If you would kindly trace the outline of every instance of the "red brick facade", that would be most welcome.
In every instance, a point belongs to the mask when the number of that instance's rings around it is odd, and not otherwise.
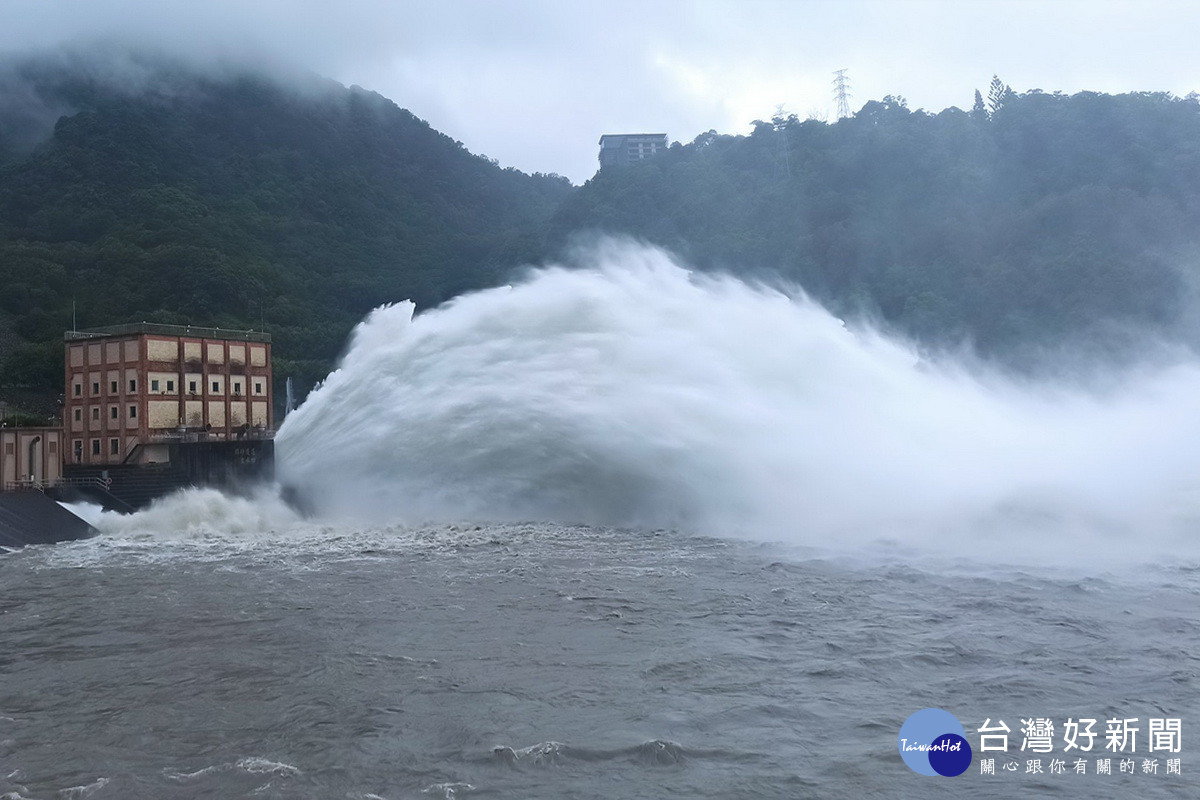
[[[151,324],[137,324],[65,334],[64,462],[70,464],[143,463],[166,460],[165,442],[175,440],[261,438],[273,432],[273,399],[270,336],[262,333]]]

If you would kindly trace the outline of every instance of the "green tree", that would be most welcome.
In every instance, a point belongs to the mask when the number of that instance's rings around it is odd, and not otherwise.
[[[989,116],[980,91],[976,88],[974,95],[974,102],[971,114],[974,119],[979,120],[985,120]]]
[[[1003,107],[1014,94],[1010,86],[1005,84],[994,74],[989,87],[988,98],[988,107],[991,113],[993,114]]]

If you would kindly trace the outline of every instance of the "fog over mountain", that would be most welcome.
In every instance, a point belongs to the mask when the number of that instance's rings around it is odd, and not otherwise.
[[[835,120],[836,106],[830,84],[833,70],[849,69],[853,108],[888,95],[905,95],[914,109],[967,108],[974,92],[997,72],[1020,93],[1032,89],[1118,93],[1154,88],[1182,95],[1197,88],[1191,34],[1200,22],[1200,7],[1176,0],[1012,2],[1008,0],[805,0],[692,0],[682,3],[612,0],[603,4],[536,0],[405,0],[346,0],[336,3],[281,0],[141,1],[137,0],[10,0],[0,5],[0,53],[36,52],[104,43],[159,49],[191,64],[250,64],[290,72],[309,71],[377,91],[467,146],[525,172],[556,172],[582,184],[596,171],[594,143],[601,132],[660,130],[685,143],[704,131],[748,134],[752,120],[769,117],[781,103],[786,113]]]
[[[631,234],[673,249],[698,266],[743,272],[800,286],[843,314],[869,319],[929,345],[963,345],[1014,366],[1043,361],[1046,352],[1064,348],[1104,359],[1138,359],[1156,342],[1198,343],[1195,289],[1200,263],[1200,233],[1193,223],[1200,211],[1200,102],[1149,91],[1125,94],[1017,92],[996,77],[967,112],[953,107],[936,114],[910,109],[904,98],[889,96],[865,104],[853,117],[830,124],[781,115],[756,123],[750,137],[706,134],[636,168],[605,171],[569,197],[554,217],[554,238],[566,241],[582,228]]]
[[[51,386],[58,383],[58,336],[74,322],[83,327],[137,319],[272,330],[282,371],[310,384],[326,373],[354,322],[378,303],[407,298],[429,307],[475,286],[496,284],[511,265],[535,259],[543,225],[570,187],[564,179],[501,169],[377,94],[304,74],[285,80],[243,68],[204,69],[155,55],[105,51],[13,61],[1,68],[0,185],[0,327],[9,331],[2,378],[8,385]]]
[[[0,322],[0,381],[9,388],[56,386],[59,372],[57,338],[62,329],[139,319],[267,329],[275,333],[281,374],[294,375],[305,389],[328,372],[355,322],[376,305],[410,299],[423,311],[466,291],[513,282],[530,266],[569,256],[570,248],[596,234],[633,237],[673,251],[690,267],[747,276],[788,292],[808,293],[836,313],[911,340],[925,353],[954,351],[1021,371],[1063,371],[1063,363],[1098,365],[1178,358],[1198,342],[1194,294],[1199,237],[1192,223],[1200,207],[1200,109],[1193,95],[1017,92],[999,78],[982,87],[973,109],[927,113],[892,95],[864,103],[852,117],[832,124],[780,113],[743,136],[710,132],[639,165],[605,170],[577,189],[561,177],[504,169],[375,92],[284,68],[166,57],[159,52],[95,46],[8,59],[0,66]]]

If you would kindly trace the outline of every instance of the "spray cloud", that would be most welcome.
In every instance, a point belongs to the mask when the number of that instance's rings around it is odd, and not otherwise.
[[[1200,456],[1192,446],[1200,425],[1190,406],[1200,390],[1200,368],[1188,363],[1131,378],[1103,395],[973,373],[953,365],[924,362],[910,348],[868,330],[851,330],[812,301],[724,277],[691,274],[661,250],[613,241],[595,249],[585,269],[546,268],[517,285],[467,295],[413,319],[411,303],[378,308],[358,327],[342,364],[285,423],[278,437],[280,477],[324,514],[386,521],[541,520],[686,529],[716,535],[744,534],[819,544],[844,540],[926,540],[961,551],[1008,553],[1025,546],[1118,556],[1147,542],[1164,551],[1184,541],[1200,510]]]

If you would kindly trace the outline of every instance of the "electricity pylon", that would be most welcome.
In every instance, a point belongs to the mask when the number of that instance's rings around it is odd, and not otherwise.
[[[852,115],[849,108],[849,81],[846,73],[848,69],[841,69],[834,72],[836,77],[833,82],[834,86],[834,92],[837,102],[837,115],[838,119],[847,118]]]

